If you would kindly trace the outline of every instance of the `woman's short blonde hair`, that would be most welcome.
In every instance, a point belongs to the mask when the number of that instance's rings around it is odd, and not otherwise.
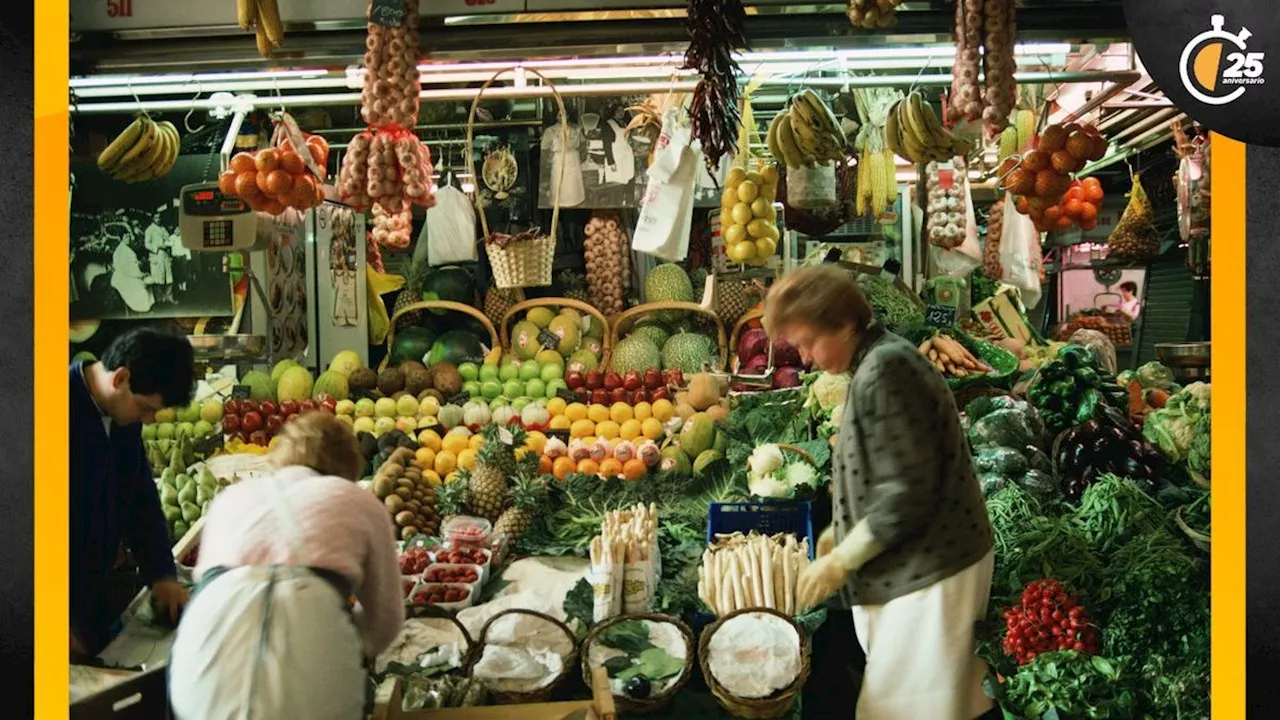
[[[763,324],[770,336],[775,336],[790,325],[807,324],[821,331],[836,332],[851,329],[860,333],[871,323],[873,311],[851,272],[833,264],[795,269],[788,272],[769,288],[766,298]]]
[[[308,467],[323,475],[339,477],[354,481],[359,480],[364,466],[364,460],[358,443],[352,430],[335,416],[321,411],[313,411],[299,415],[283,427],[276,446],[271,453],[271,462],[278,468],[297,466]]]

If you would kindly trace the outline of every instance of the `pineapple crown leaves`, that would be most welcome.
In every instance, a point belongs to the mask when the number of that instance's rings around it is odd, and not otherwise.
[[[513,456],[516,448],[522,447],[526,440],[527,435],[523,429],[516,425],[506,427],[495,424],[489,424],[480,431],[484,442],[477,454],[477,460],[481,462],[493,462],[504,455]]]
[[[512,507],[525,511],[537,511],[547,507],[550,497],[550,485],[545,478],[522,472],[516,476],[511,487],[511,495]]]
[[[441,516],[446,517],[464,514],[469,497],[468,477],[466,471],[460,471],[457,478],[452,482],[443,483],[436,488],[436,500]]]

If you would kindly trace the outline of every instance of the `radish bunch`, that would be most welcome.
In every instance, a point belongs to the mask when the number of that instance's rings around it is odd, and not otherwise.
[[[1069,595],[1061,582],[1050,578],[1031,583],[1024,589],[1020,605],[1007,609],[1004,614],[1007,630],[1002,649],[1020,665],[1029,664],[1039,654],[1063,650],[1072,650],[1087,654],[1097,654],[1100,650],[1100,634],[1085,609],[1074,596]]]

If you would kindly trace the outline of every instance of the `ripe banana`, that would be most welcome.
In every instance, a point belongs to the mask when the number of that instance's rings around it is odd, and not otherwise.
[[[777,132],[780,125],[786,122],[786,109],[776,115],[769,125],[766,136],[766,142],[770,155],[778,162],[785,163],[781,148],[777,138]]]
[[[844,157],[844,149],[847,139],[838,121],[824,101],[813,90],[805,89],[792,98],[790,105],[790,115],[793,131],[799,146],[819,161],[838,161]]]
[[[158,123],[148,120],[151,126],[149,135],[144,134],[130,151],[139,150],[132,160],[118,162],[112,175],[118,181],[130,184],[147,181],[167,175],[175,164],[180,148],[180,137],[177,129],[172,123],[165,121]]]
[[[776,138],[784,163],[789,167],[813,167],[815,163],[815,158],[800,147],[796,139],[792,120],[788,111],[786,121],[779,124],[776,133]]]
[[[100,169],[107,172],[113,171],[123,157],[139,140],[150,121],[149,117],[139,114],[130,125],[125,128],[99,155],[97,163]]]
[[[921,134],[915,123],[912,111],[912,105],[909,100],[905,99],[897,103],[896,108],[897,120],[901,130],[902,148],[905,152],[904,158],[913,163],[926,162],[929,154],[925,144],[921,139]]]
[[[116,176],[116,179],[125,182],[132,182],[141,177],[153,168],[167,151],[169,143],[167,133],[161,126],[156,126],[156,134],[152,141],[143,150],[132,163],[126,164]]]
[[[139,159],[158,141],[158,127],[154,121],[148,117],[144,122],[142,133],[130,149],[124,153],[117,164],[114,172],[117,176],[130,174],[136,169]]]

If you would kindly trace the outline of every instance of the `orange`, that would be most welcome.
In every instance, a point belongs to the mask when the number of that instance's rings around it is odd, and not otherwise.
[[[579,462],[577,466],[577,471],[579,474],[590,475],[598,475],[600,472],[600,464],[589,458]]]
[[[562,456],[558,458],[551,464],[552,470],[550,471],[558,481],[564,481],[568,475],[574,472],[577,467],[575,463],[571,458]],[[549,460],[549,458],[544,457],[543,460]]]
[[[624,463],[622,467],[622,474],[624,478],[629,481],[635,481],[643,479],[647,474],[647,467],[643,461],[637,458],[633,458]]]
[[[599,474],[606,478],[614,478],[620,476],[623,471],[623,464],[615,458],[608,458],[600,463],[600,467]]]
[[[550,457],[544,455],[539,457],[538,466],[538,473],[544,475],[553,473],[553,463]]]
[[[429,446],[423,446],[418,449],[415,454],[417,460],[423,469],[429,469],[434,467],[436,453],[436,449]]]

